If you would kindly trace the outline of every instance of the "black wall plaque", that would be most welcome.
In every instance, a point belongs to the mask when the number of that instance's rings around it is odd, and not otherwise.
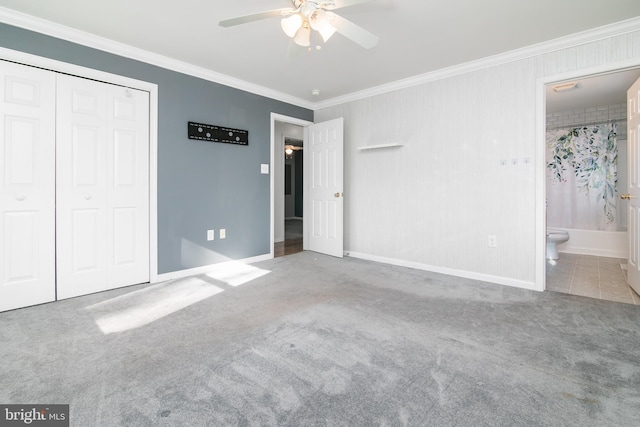
[[[199,140],[208,141],[219,142],[219,128],[216,126],[191,122],[188,122],[188,135],[189,139],[195,139]]]
[[[220,127],[220,142],[232,143],[242,145],[248,145],[248,131],[235,129],[226,128]]]
[[[240,145],[248,145],[248,131],[228,128],[211,125],[192,122],[188,122],[188,138],[202,141],[228,143]]]

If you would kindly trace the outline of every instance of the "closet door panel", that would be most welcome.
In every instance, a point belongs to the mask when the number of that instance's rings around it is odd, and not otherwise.
[[[56,135],[57,167],[57,199],[56,210],[57,232],[57,287],[59,299],[97,292],[108,288],[107,247],[106,243],[107,207],[107,130],[106,123],[107,101],[107,84],[65,75],[58,75],[57,86],[57,131]]]
[[[107,179],[109,184],[108,201],[108,227],[109,269],[109,287],[114,288],[149,281],[149,99],[149,93],[142,91],[113,86],[109,88],[108,132],[109,136],[108,153],[108,170]]]
[[[48,302],[55,300],[55,226],[54,222],[55,192],[55,73],[0,60],[0,311]]]
[[[58,298],[66,298],[149,281],[149,95],[145,92],[68,76],[58,76],[58,130],[57,145],[58,183],[57,210],[58,232],[57,248],[58,278]]]

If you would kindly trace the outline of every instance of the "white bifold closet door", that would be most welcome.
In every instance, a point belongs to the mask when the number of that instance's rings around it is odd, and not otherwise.
[[[61,299],[149,281],[149,93],[141,91],[66,75],[57,75],[56,162],[57,298]]]
[[[0,281],[0,311],[47,302],[55,300],[55,85],[55,73],[0,60]]]
[[[149,93],[4,61],[0,61],[0,311],[8,310],[149,281]]]

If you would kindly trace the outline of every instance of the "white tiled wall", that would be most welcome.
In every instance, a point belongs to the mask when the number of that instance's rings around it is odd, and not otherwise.
[[[626,103],[608,105],[571,110],[551,113],[546,115],[547,129],[551,129],[575,127],[585,125],[607,123],[614,121],[618,126],[618,140],[622,140],[626,141],[627,126],[626,117]]]

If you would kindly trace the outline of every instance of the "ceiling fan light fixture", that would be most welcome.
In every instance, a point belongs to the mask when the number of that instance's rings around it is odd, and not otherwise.
[[[552,86],[552,89],[556,92],[560,93],[561,92],[565,92],[580,88],[579,87],[579,83],[576,81],[572,81],[574,82],[569,82],[556,85]]]
[[[366,49],[371,49],[378,43],[379,38],[365,29],[333,12],[334,10],[361,3],[371,2],[372,0],[290,0],[291,6],[274,9],[223,20],[219,22],[220,26],[227,28],[260,20],[280,17],[281,27],[283,31],[292,41],[301,46],[306,47],[309,51],[322,49],[322,45],[327,42],[336,31],[358,45]]]
[[[317,31],[320,33],[320,34],[324,42],[327,42],[331,37],[337,30],[332,26],[329,24]]]
[[[281,22],[281,26],[286,35],[291,38],[295,37],[297,32],[299,31],[303,24],[303,20],[302,16],[296,13],[282,19]]]
[[[299,29],[296,33],[293,41],[297,44],[301,46],[306,47],[310,46],[311,29],[306,21]]]
[[[335,27],[331,24],[331,20],[328,14],[322,9],[318,9],[313,15],[309,21],[311,28],[319,33],[322,37],[324,42],[327,42],[332,35],[337,31]]]
[[[330,25],[329,20],[325,11],[319,8],[309,19],[310,24],[312,29],[318,31],[327,25]]]

